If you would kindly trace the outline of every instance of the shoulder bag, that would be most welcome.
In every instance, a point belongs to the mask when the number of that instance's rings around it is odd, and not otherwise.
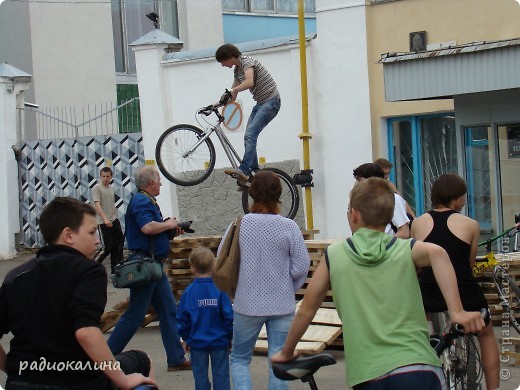
[[[162,276],[162,263],[155,259],[154,257],[142,252],[131,252],[123,263],[117,264],[111,277],[112,284],[117,288],[129,288],[140,287],[156,281],[160,280]]]
[[[218,254],[217,259],[213,272],[213,280],[216,286],[221,290],[225,292],[233,299],[237,287],[240,265],[240,256],[239,237],[240,225],[242,217],[237,217],[229,229]]]

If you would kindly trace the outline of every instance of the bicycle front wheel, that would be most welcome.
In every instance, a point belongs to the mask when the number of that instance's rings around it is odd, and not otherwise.
[[[272,171],[279,177],[282,185],[282,192],[280,198],[280,215],[292,219],[296,216],[299,206],[299,194],[297,186],[289,175],[280,169],[274,168],[265,168],[261,170]],[[250,205],[253,202],[247,191],[248,188],[244,188],[242,194],[242,203],[243,209],[246,214],[250,212]]]
[[[504,311],[503,315],[507,315],[502,319],[508,318],[509,322],[520,335],[520,289],[508,273],[503,267],[498,266],[495,269],[493,274],[501,305]]]
[[[177,185],[188,186],[192,186],[200,183],[207,179],[213,170],[215,163],[215,149],[213,144],[208,137],[201,143],[199,142],[205,133],[202,130],[194,126],[185,124],[180,124],[172,127],[166,130],[160,137],[157,143],[155,151],[156,160],[160,171],[166,178]]]

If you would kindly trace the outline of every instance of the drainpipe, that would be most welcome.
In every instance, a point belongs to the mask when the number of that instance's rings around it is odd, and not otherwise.
[[[313,219],[312,196],[311,188],[313,187],[312,176],[313,171],[310,167],[310,140],[312,136],[309,131],[308,118],[308,102],[307,79],[306,52],[305,26],[304,11],[304,0],[298,0],[298,14],[299,36],[300,62],[301,92],[302,90],[302,132],[299,136],[303,143],[303,158],[304,168],[299,174],[295,175],[295,182],[305,188],[306,225],[309,230],[314,229]]]

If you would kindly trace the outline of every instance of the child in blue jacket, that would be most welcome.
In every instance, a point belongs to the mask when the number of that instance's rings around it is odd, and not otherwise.
[[[229,365],[229,353],[233,332],[233,312],[231,302],[227,294],[219,290],[215,285],[211,277],[215,258],[211,250],[201,247],[193,250],[189,258],[192,273],[196,276],[194,281],[187,287],[182,296],[177,314],[178,332],[187,345],[191,354],[191,361],[195,384],[195,390],[211,390],[211,384],[208,377],[208,364],[211,357],[213,384],[213,390],[230,390]]]

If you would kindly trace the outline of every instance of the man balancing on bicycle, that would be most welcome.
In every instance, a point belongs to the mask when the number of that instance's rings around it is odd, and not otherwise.
[[[234,66],[234,80],[230,92],[231,96],[231,100],[235,100],[239,92],[249,89],[256,103],[248,120],[244,137],[244,145],[245,149],[243,158],[241,163],[237,170],[225,170],[225,173],[238,180],[239,184],[245,184],[248,180],[250,173],[259,169],[256,148],[259,134],[278,113],[280,109],[281,102],[276,83],[269,73],[257,59],[249,56],[243,55],[237,47],[231,44],[226,44],[219,47],[215,54],[216,59],[222,66],[230,68]]]
[[[407,390],[440,390],[445,383],[440,361],[431,346],[415,267],[432,266],[453,321],[462,325],[466,332],[477,332],[485,326],[480,312],[464,312],[457,289],[456,277],[446,252],[439,246],[410,239],[401,239],[385,234],[385,227],[392,218],[394,207],[394,194],[386,180],[374,177],[357,183],[351,191],[347,217],[353,234],[351,238],[328,247],[324,261],[321,261],[308,286],[302,303],[293,321],[282,350],[271,358],[273,362],[286,362],[295,358],[295,348],[314,316],[331,286],[334,302],[343,324],[343,334],[347,383],[356,390],[384,389]]]
[[[459,213],[465,205],[465,199],[467,188],[465,181],[455,173],[440,175],[432,185],[431,194],[433,209],[416,219],[412,226],[412,238],[436,244],[444,248],[449,256],[457,277],[458,287],[463,306],[466,310],[477,311],[483,309],[488,310],[488,305],[486,299],[473,275],[472,271],[475,261],[480,230],[478,222]],[[491,322],[477,335],[482,354],[482,365],[485,376],[487,389],[499,389],[499,375],[500,365],[498,348]],[[419,275],[420,284],[424,307],[426,313],[434,313],[446,311],[446,305],[432,272],[431,268],[425,268]]]

